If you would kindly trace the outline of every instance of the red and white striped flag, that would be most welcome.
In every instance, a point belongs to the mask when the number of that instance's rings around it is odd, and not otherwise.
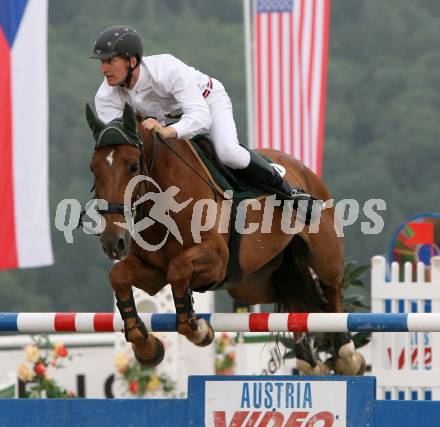
[[[32,267],[51,264],[53,260],[50,231],[48,192],[48,101],[47,78],[47,0],[0,0],[0,270],[13,268]]]
[[[330,0],[256,0],[254,19],[254,42],[253,75],[255,92],[253,95],[255,132],[254,145],[258,148],[271,148],[280,150],[292,155],[304,163],[319,175],[322,169],[327,64],[329,37],[329,22]]]

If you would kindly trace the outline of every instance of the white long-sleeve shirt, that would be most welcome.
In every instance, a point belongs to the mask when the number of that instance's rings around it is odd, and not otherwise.
[[[106,123],[114,119],[122,116],[123,109],[126,102],[132,106],[136,113],[140,113],[144,117],[149,116],[154,117],[159,121],[163,120],[165,113],[171,112],[179,108],[184,112],[180,121],[172,125],[175,129],[179,138],[190,138],[197,134],[207,134],[211,126],[212,120],[210,109],[202,95],[210,78],[193,67],[187,65],[172,55],[166,54],[144,57],[142,58],[139,77],[132,89],[128,89],[118,86],[109,86],[105,78],[95,96],[95,105],[98,117]]]

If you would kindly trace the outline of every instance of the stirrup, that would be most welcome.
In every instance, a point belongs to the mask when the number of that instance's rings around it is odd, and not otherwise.
[[[298,198],[301,200],[316,200],[315,198],[308,193],[306,193],[304,189],[300,187],[296,188],[292,188],[289,195],[291,199],[294,199]]]

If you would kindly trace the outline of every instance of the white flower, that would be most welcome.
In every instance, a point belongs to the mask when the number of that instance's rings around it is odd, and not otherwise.
[[[23,363],[18,366],[18,376],[21,381],[25,382],[32,381],[33,377],[33,374],[26,363]]]
[[[118,372],[123,373],[127,370],[129,362],[129,358],[127,354],[125,353],[121,353],[117,355],[116,355],[114,359],[114,365],[116,368]]]
[[[24,348],[28,362],[34,363],[38,361],[40,357],[40,353],[39,348],[34,345],[29,345]]]

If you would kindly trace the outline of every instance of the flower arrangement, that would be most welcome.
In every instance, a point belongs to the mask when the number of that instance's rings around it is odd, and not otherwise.
[[[235,340],[231,338],[230,334],[226,333],[222,333],[219,338],[216,338],[215,345],[215,371],[216,375],[230,375],[234,374],[235,366],[236,354],[234,348],[236,344]]]
[[[134,359],[129,357],[126,353],[119,353],[114,360],[114,365],[117,371],[120,375],[120,379],[126,387],[127,391],[131,395],[139,398],[149,396],[153,397],[158,395],[170,397],[175,397],[175,390],[176,384],[166,373],[158,374],[155,368],[146,367],[142,365]]]
[[[64,368],[63,361],[72,359],[63,343],[59,341],[52,343],[47,335],[32,336],[33,344],[27,345],[24,349],[28,363],[23,363],[18,366],[18,378],[27,385],[25,395],[28,398],[61,398],[76,397],[72,391],[68,391],[57,384],[55,380],[48,374],[51,368],[57,369]]]

